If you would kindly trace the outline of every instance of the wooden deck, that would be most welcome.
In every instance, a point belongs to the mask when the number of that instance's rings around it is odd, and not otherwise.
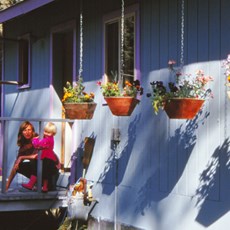
[[[37,191],[31,191],[26,189],[21,186],[21,184],[12,184],[12,185],[7,192],[2,192],[1,188],[0,190],[0,212],[9,211],[14,211],[37,210],[47,210],[55,208],[64,207],[64,202],[67,197],[67,190],[66,177],[65,180],[62,179],[58,181],[56,190],[45,193]],[[1,182],[0,180],[0,184],[2,184]]]
[[[37,210],[50,210],[48,209],[63,207],[63,199],[65,199],[66,191],[54,191],[46,193],[46,194],[42,193],[27,191],[14,190],[4,194],[0,194],[0,212],[4,211],[8,211]]]

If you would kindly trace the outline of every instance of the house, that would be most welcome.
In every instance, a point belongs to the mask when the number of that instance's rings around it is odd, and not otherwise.
[[[81,72],[87,91],[95,93],[96,110],[91,120],[75,120],[73,126],[66,122],[59,122],[59,133],[56,140],[56,150],[59,154],[64,168],[70,168],[71,159],[86,137],[92,136],[96,139],[92,159],[85,177],[94,182],[93,193],[100,201],[91,212],[92,224],[95,228],[103,222],[114,225],[130,226],[135,229],[158,230],[207,230],[227,229],[229,221],[230,190],[229,139],[230,130],[229,103],[226,92],[226,80],[222,63],[229,53],[230,25],[228,18],[230,7],[230,0],[207,1],[187,0],[126,0],[122,1],[102,0],[93,1],[59,0],[27,0],[0,12],[0,23],[3,23],[4,35],[3,81],[17,81],[21,85],[1,85],[1,117],[33,119],[63,119],[62,106],[63,87],[67,81],[75,81]],[[145,94],[152,91],[150,82],[160,80],[166,83],[172,81],[167,65],[169,59],[177,60],[178,65],[182,64],[186,72],[193,73],[198,69],[203,69],[206,74],[213,76],[214,82],[210,86],[214,94],[213,99],[207,100],[195,119],[169,119],[164,111],[160,111],[158,115],[154,114],[151,101]],[[106,76],[112,79],[111,71],[120,73],[121,69],[127,77],[140,80],[145,92],[131,116],[113,116],[96,83]],[[128,34],[130,42],[129,46],[131,55],[125,56],[125,68],[121,63],[122,43],[122,39]],[[16,145],[9,144],[4,154],[8,155],[7,168],[11,168],[17,149]],[[16,130],[19,122],[12,122],[6,138],[16,140]],[[119,142],[114,142],[113,135],[116,130],[119,134]],[[122,25],[123,19],[127,27],[125,31]],[[76,167],[76,172],[72,179],[80,173]]]

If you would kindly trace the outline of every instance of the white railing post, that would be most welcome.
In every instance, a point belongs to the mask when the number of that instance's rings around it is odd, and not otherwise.
[[[4,121],[1,121],[2,126],[1,128],[2,132],[1,135],[3,140],[1,142],[3,143],[2,150],[2,189],[2,193],[5,193],[6,191],[6,186],[7,170],[7,161],[8,153],[7,155],[8,138],[8,121],[6,120],[2,120]]]

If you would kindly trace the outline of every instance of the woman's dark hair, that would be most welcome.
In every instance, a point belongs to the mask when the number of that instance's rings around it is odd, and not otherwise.
[[[35,135],[35,130],[33,125],[28,121],[24,121],[23,124],[22,122],[19,128],[18,135],[17,144],[19,147],[27,143],[29,141],[24,137],[23,132],[28,126],[31,126],[32,132],[32,137],[36,136]]]

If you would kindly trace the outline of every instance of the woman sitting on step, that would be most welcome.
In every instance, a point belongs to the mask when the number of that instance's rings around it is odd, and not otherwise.
[[[7,180],[6,185],[6,190],[7,192],[9,188],[12,181],[17,173],[19,173],[29,178],[35,172],[37,163],[36,157],[37,159],[37,151],[34,147],[32,143],[32,139],[37,135],[35,132],[34,126],[28,121],[23,121],[25,122],[22,122],[19,128],[18,135],[17,144],[19,147],[17,158],[11,171],[10,175]],[[28,160],[26,161],[23,160]]]
[[[54,123],[50,122],[48,122],[44,128],[43,137],[42,139],[39,139],[39,137],[35,137],[32,139],[32,143],[35,149],[40,150],[42,151],[41,155],[42,165],[42,191],[44,192],[48,192],[48,178],[52,175],[56,175],[58,169],[59,171],[60,167],[60,164],[58,159],[56,155],[53,150],[54,146],[54,137],[57,131],[57,129]],[[22,184],[23,187],[27,189],[32,190],[37,181],[37,169],[35,173],[31,175],[30,180],[27,184]]]

